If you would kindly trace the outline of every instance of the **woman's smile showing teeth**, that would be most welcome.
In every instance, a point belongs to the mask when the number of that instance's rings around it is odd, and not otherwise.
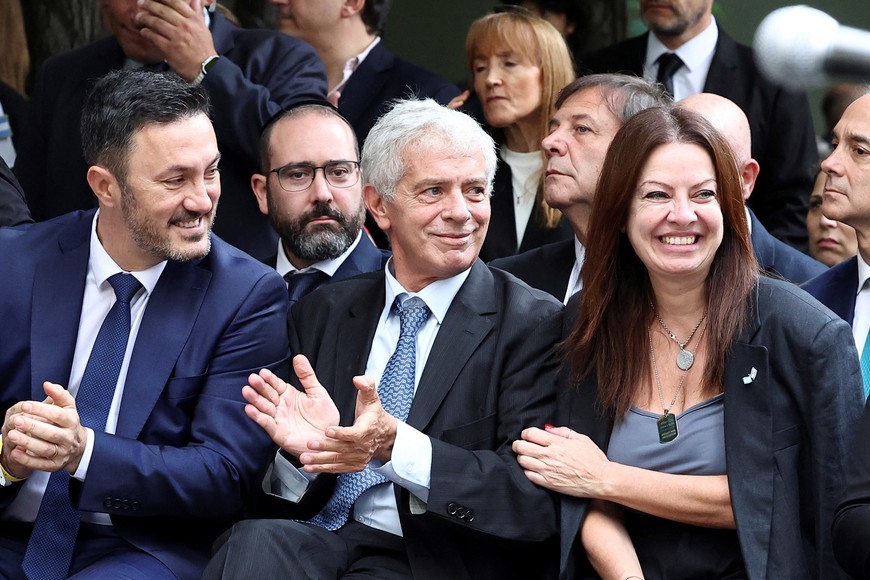
[[[662,236],[660,239],[661,242],[667,245],[690,245],[695,243],[697,236],[691,235],[693,236]]]

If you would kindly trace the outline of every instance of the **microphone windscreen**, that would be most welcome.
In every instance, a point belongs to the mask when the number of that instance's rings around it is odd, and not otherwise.
[[[761,23],[756,32],[753,45],[756,62],[763,75],[772,82],[793,89],[802,89],[806,87],[822,85],[827,81],[825,70],[825,59],[836,37],[839,25],[836,20],[822,11],[803,5],[782,8],[772,11]]]

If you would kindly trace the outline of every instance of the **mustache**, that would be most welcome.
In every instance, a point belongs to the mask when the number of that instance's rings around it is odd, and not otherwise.
[[[345,215],[338,209],[326,202],[318,201],[312,210],[302,215],[299,221],[302,225],[317,218],[326,217],[336,220],[340,223],[344,223],[346,219]]]

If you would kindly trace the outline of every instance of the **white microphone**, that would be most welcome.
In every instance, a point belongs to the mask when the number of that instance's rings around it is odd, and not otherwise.
[[[826,13],[808,6],[801,5],[781,8],[770,13],[761,23],[754,37],[755,60],[760,70],[770,81],[792,89],[799,89],[825,85],[835,78],[862,81],[870,80],[870,32],[839,25],[837,21]]]

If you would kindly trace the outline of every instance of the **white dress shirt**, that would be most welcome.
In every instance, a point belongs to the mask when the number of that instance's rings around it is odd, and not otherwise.
[[[563,304],[567,304],[571,297],[583,288],[582,269],[585,262],[585,248],[576,236],[574,238],[575,262],[570,275],[565,296],[563,300]]]
[[[859,357],[862,353],[870,327],[870,283],[867,282],[870,277],[870,265],[866,264],[860,253],[857,255],[858,275],[856,290],[857,293],[855,305],[855,310],[852,323],[852,331]]]
[[[123,271],[111,258],[101,244],[96,233],[97,213],[94,218],[90,238],[90,249],[81,314],[72,364],[68,390],[73,397],[77,394],[93,346],[104,319],[115,302],[115,293],[107,279],[113,275]],[[104,431],[108,433],[115,433],[129,365],[133,348],[148,301],[166,265],[164,261],[148,269],[132,273],[143,286],[131,299],[131,328],[127,346]],[[24,483],[20,492],[4,512],[3,519],[34,521],[51,473],[36,470]],[[81,481],[85,481],[94,445],[94,432],[86,427],[87,441],[83,456],[73,477]],[[84,514],[83,521],[111,525],[108,514]],[[48,381],[54,377],[45,377]]]
[[[540,185],[543,168],[543,157],[541,151],[521,153],[513,151],[503,144],[500,148],[500,155],[511,170],[512,189],[517,245],[517,250],[521,245],[526,229],[536,201],[536,195]]]
[[[369,466],[392,482],[378,485],[366,491],[354,504],[351,516],[355,520],[375,528],[401,536],[402,532],[393,487],[393,483],[405,488],[423,505],[428,499],[432,449],[428,436],[399,420],[390,462],[381,465],[375,460]],[[470,269],[456,276],[431,283],[416,294],[407,292],[391,274],[391,260],[386,266],[386,300],[375,333],[368,359],[365,373],[379,383],[387,363],[397,346],[400,333],[400,318],[391,312],[396,297],[401,297],[402,301],[415,296],[423,300],[432,313],[417,333],[417,344],[415,378],[415,392],[438,331],[454,298],[470,273]],[[271,482],[264,482],[264,486],[271,484],[271,489],[263,490],[296,502],[300,499],[313,476],[297,469],[279,454],[276,454]]]
[[[652,82],[656,81],[658,70],[658,59],[663,53],[672,52],[678,55],[685,65],[677,70],[673,77],[674,100],[678,101],[686,97],[703,92],[710,66],[713,58],[718,37],[718,29],[715,18],[711,18],[711,23],[705,30],[673,51],[667,48],[651,31],[648,35],[646,58],[644,65],[644,78]]]
[[[372,50],[381,40],[379,35],[359,54],[347,60],[343,68],[343,76],[337,85],[328,91],[328,98],[332,98],[335,93],[340,93],[344,88],[352,75],[358,68]]]

